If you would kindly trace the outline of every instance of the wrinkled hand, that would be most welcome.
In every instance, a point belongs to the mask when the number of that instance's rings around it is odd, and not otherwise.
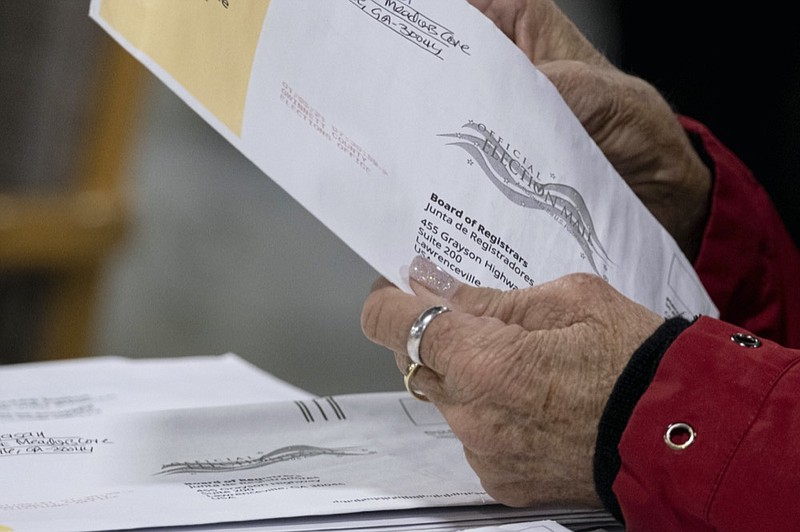
[[[555,85],[566,102],[612,164],[642,201],[674,238],[689,259],[696,257],[707,215],[709,190],[711,185],[710,172],[696,153],[669,105],[654,87],[641,79],[621,72],[597,51],[551,0],[469,0],[499,27]]]
[[[664,321],[660,317],[621,295],[598,277],[576,273],[545,284],[521,290],[504,291],[460,285],[446,304],[453,310],[436,317],[423,335],[420,352],[424,367],[417,372],[412,384],[437,406],[464,447],[465,456],[489,494],[506,505],[517,506],[556,504],[563,505],[600,506],[593,486],[592,463],[598,422],[611,390],[632,352]],[[442,299],[415,282],[411,283],[418,295],[407,294],[381,278],[375,284],[363,307],[362,328],[369,339],[394,351],[398,365],[404,372],[410,362],[405,350],[409,329],[416,316],[433,304],[442,304]]]

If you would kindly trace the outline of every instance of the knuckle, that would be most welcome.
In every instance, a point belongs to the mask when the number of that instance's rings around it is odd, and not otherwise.
[[[600,283],[604,283],[604,281],[596,275],[584,272],[578,272],[576,273],[567,274],[564,279],[569,285],[573,285],[577,287],[583,287],[592,286]]]
[[[373,292],[367,298],[362,308],[360,323],[362,331],[367,338],[371,340],[376,341],[382,328],[382,324],[385,322],[386,318],[385,306],[381,297]]]
[[[567,275],[563,279],[564,286],[570,297],[574,299],[576,304],[590,304],[596,302],[607,300],[611,294],[610,285],[604,280],[596,275],[588,273],[575,273]]]
[[[371,339],[374,334],[376,318],[375,315],[375,308],[367,301],[363,306],[360,318],[360,324],[362,331],[366,337]]]

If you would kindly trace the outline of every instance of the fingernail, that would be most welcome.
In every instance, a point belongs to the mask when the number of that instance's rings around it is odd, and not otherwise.
[[[435,294],[448,299],[453,295],[458,288],[459,284],[457,281],[437,265],[421,256],[416,256],[412,261],[409,268],[409,277],[420,283]]]

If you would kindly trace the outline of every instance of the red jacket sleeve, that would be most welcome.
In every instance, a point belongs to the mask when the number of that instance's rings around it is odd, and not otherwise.
[[[635,407],[619,444],[621,465],[613,486],[628,532],[645,531],[796,531],[800,525],[800,407],[800,350],[789,349],[764,339],[759,348],[743,347],[732,340],[733,335],[743,331],[738,327],[705,316],[685,330],[666,351],[650,385]],[[695,440],[683,450],[671,449],[664,439],[668,426],[684,422],[695,432]]]
[[[800,402],[800,290],[800,254],[767,195],[740,160],[724,147],[703,125],[681,116],[682,124],[703,151],[714,176],[709,218],[694,268],[720,311],[720,320],[702,317],[693,323],[672,319],[637,351],[615,387],[600,423],[595,471],[599,494],[608,508],[625,520],[627,531],[707,531],[800,530]],[[673,424],[682,424],[695,438],[683,449],[672,448],[664,438]],[[739,332],[760,338],[758,347],[744,347],[732,339]]]
[[[800,254],[768,196],[743,163],[702,125],[686,117],[679,117],[685,129],[700,140],[714,177],[709,217],[694,267],[709,294],[720,311],[720,319],[740,326],[788,347],[800,347],[800,281],[796,278],[800,272]]]

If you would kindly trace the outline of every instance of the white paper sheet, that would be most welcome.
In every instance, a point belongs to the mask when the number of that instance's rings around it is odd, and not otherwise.
[[[492,504],[463,457],[463,451],[436,408],[397,391],[256,404],[113,414],[82,418],[5,423],[0,434],[0,478],[18,480],[0,483],[0,525],[15,531],[87,531],[232,522],[300,516],[334,516],[356,512]]]
[[[463,282],[506,289],[525,287],[577,271],[600,274],[625,295],[664,315],[718,315],[692,268],[675,243],[629,189],[583,129],[551,84],[497,28],[464,0],[225,0],[170,2],[132,2],[128,0],[92,0],[91,16],[246,156],[388,279],[407,290],[406,269],[414,255],[425,255]]]
[[[280,400],[309,398],[313,395],[265,372],[232,353],[224,355],[152,359],[129,359],[118,357],[100,357],[33,363],[5,366],[0,369],[0,427],[15,421],[58,419],[103,415],[122,412],[239,404]]]
[[[492,510],[499,507],[486,506],[479,508],[451,507],[432,510],[423,509],[388,512],[373,512],[349,515],[331,516],[315,519],[311,518],[240,523],[182,528],[151,528],[147,532],[178,532],[185,529],[194,532],[367,532],[460,532],[467,530],[479,532],[510,532],[515,531],[538,532],[569,532],[573,530],[605,532],[597,529],[611,522],[603,519],[597,512],[584,512],[584,518],[594,520],[581,523],[580,518],[575,520],[576,528],[568,528],[551,519],[533,519],[535,515],[545,513],[532,510],[511,510],[503,507],[497,513],[497,518],[492,517]],[[565,517],[566,521],[570,523],[570,517]]]
[[[566,530],[600,532],[622,531],[621,526],[606,513],[598,510],[572,510],[512,509],[496,505],[487,505],[478,507],[458,507],[420,508],[409,510],[381,511],[313,517],[304,517],[195,526],[178,529],[174,527],[148,529],[148,532],[176,532],[188,530],[195,532],[350,532],[358,531],[369,532],[408,532],[412,531],[433,532],[456,532],[486,528],[502,530],[506,527],[525,527],[550,526],[554,532]]]
[[[567,529],[555,522],[539,522],[537,523],[523,523],[492,526],[480,527],[471,529],[475,532],[569,532]]]

